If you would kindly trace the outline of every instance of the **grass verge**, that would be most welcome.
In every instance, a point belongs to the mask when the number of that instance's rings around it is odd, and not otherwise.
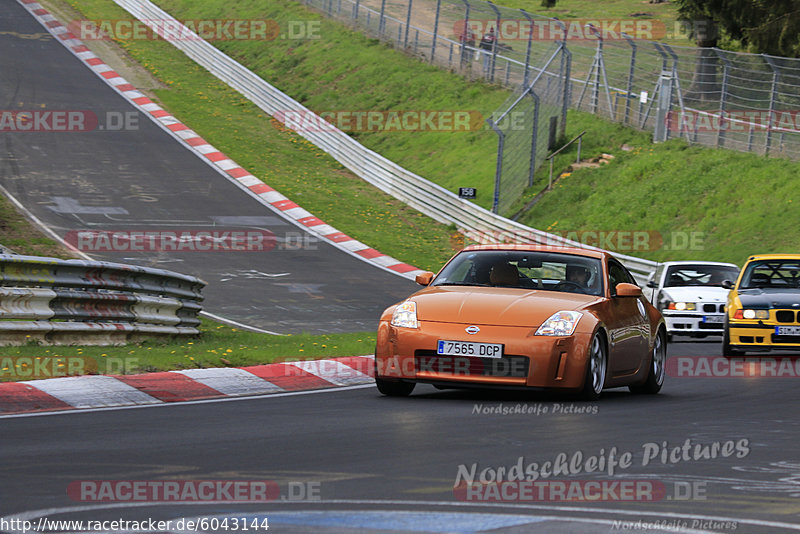
[[[372,354],[376,343],[375,332],[320,335],[299,335],[277,336],[243,331],[203,319],[199,338],[167,341],[154,340],[122,347],[48,346],[31,345],[16,347],[3,347],[0,357],[0,381],[15,381],[78,374],[135,374],[147,372],[216,367],[237,367],[288,361]],[[30,368],[26,362],[40,358],[40,365]]]

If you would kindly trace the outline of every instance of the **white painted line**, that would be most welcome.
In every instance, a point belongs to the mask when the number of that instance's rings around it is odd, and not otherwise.
[[[235,368],[210,368],[208,369],[195,369],[176,371],[171,372],[182,374],[200,383],[227,395],[233,396],[265,394],[285,391],[283,389],[243,369]]]
[[[83,376],[30,381],[28,384],[76,408],[88,408],[146,404],[161,404],[161,401],[149,395],[110,376],[97,375],[95,376]]]

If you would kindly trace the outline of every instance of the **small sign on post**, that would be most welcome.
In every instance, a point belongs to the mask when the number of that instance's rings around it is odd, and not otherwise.
[[[470,199],[475,199],[477,191],[476,188],[468,187],[459,187],[459,198]]]

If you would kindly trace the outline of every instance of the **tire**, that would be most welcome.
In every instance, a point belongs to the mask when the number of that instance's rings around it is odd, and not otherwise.
[[[380,393],[387,396],[396,397],[406,397],[410,395],[414,389],[416,384],[414,383],[398,381],[389,381],[376,377],[375,379],[376,385]]]
[[[656,394],[660,391],[664,381],[665,375],[666,353],[666,341],[667,337],[663,330],[659,330],[654,342],[651,361],[647,377],[643,383],[629,386],[629,390],[633,393],[638,394]]]
[[[416,384],[412,382],[392,381],[383,379],[378,376],[378,372],[377,357],[374,364],[374,375],[377,388],[381,394],[394,397],[406,397],[410,395],[415,387]]]
[[[722,350],[722,354],[725,358],[729,358],[743,355],[744,352],[734,348],[730,345],[729,332],[727,324],[723,331]]]
[[[598,331],[594,336],[590,346],[585,379],[583,389],[580,395],[581,399],[588,401],[593,401],[599,399],[605,382],[607,372],[608,362],[607,349],[603,335]]]

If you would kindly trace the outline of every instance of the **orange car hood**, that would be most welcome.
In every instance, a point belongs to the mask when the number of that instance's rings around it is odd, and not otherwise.
[[[417,303],[417,316],[420,321],[444,322],[483,325],[496,325],[529,327],[538,326],[554,313],[563,310],[579,310],[601,299],[597,296],[542,290],[534,290],[492,287],[465,287],[461,286],[441,287],[434,286],[421,291],[409,298]]]

